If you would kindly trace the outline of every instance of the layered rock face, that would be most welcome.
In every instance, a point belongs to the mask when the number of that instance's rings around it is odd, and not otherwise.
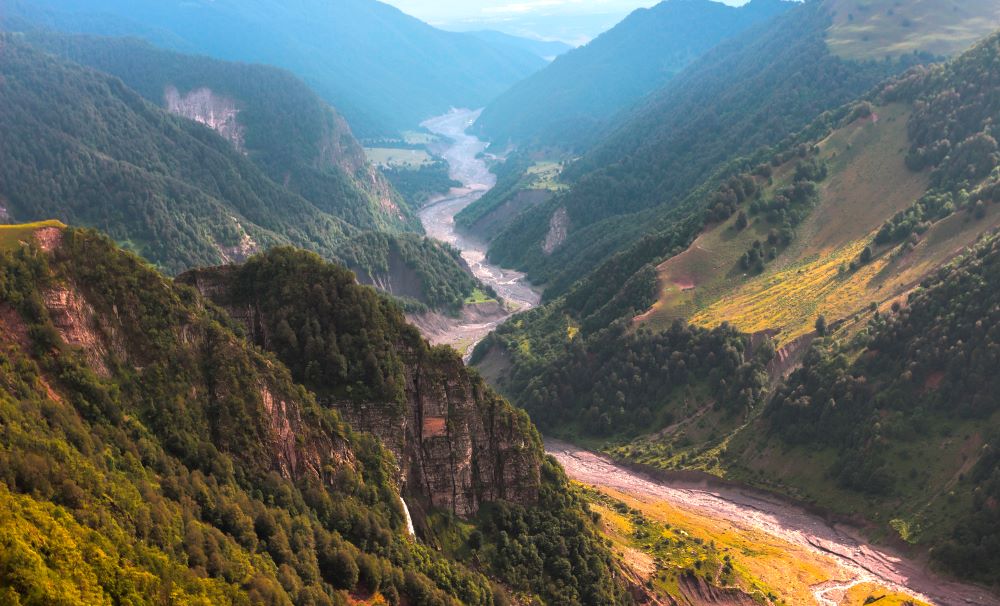
[[[166,108],[170,112],[200,123],[212,129],[229,142],[239,151],[245,153],[244,140],[245,136],[244,129],[239,123],[237,119],[239,112],[235,102],[231,99],[215,94],[210,88],[203,87],[182,95],[175,86],[168,86],[165,90],[164,97]]]
[[[419,498],[423,505],[450,511],[462,517],[475,516],[482,504],[499,499],[527,505],[537,501],[540,482],[541,449],[539,439],[526,416],[497,395],[480,378],[470,375],[458,355],[400,342],[398,350],[404,363],[403,401],[320,400],[325,404],[338,410],[355,430],[370,433],[379,439],[397,457],[398,477],[405,494]],[[230,290],[230,279],[239,268],[227,267],[190,272],[178,278],[225,308],[233,318],[242,323],[253,341],[265,349],[273,349],[267,327],[269,323],[253,301],[236,301]]]

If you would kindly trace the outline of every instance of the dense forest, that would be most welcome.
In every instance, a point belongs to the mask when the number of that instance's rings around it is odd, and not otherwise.
[[[423,165],[415,169],[407,167],[393,167],[381,168],[382,172],[394,187],[413,208],[419,208],[425,205],[436,196],[447,194],[451,188],[461,187],[461,182],[450,178],[448,163],[442,160],[437,160],[432,163]]]
[[[288,72],[270,67],[227,62],[164,51],[134,38],[105,38],[32,32],[26,38],[32,44],[76,62],[118,77],[153,104],[166,107],[168,89],[176,89],[179,103],[191,92],[208,89],[212,94],[236,103],[241,149],[275,182],[300,195],[320,209],[360,229],[419,230],[419,225],[407,206],[366,161],[363,150],[354,138],[346,122],[304,83]]]
[[[270,180],[257,166],[209,129],[156,108],[116,79],[49,56],[22,43],[17,35],[1,34],[0,72],[6,84],[0,90],[0,132],[5,143],[0,151],[0,194],[11,220],[28,221],[56,218],[66,223],[97,227],[169,272],[242,258],[256,249],[289,242],[332,257],[335,246],[354,230],[347,224]]]
[[[275,358],[247,344],[233,320],[190,288],[174,284],[93,231],[57,230],[46,235],[47,254],[34,245],[9,247],[0,254],[0,317],[3,352],[0,356],[0,474],[3,600],[23,604],[181,603],[314,605],[351,603],[356,598],[399,604],[509,604],[508,588],[569,604],[619,604],[625,600],[612,576],[610,557],[598,540],[582,505],[558,470],[545,462],[538,507],[499,503],[483,512],[470,542],[492,579],[405,535],[391,456],[372,437],[356,433],[293,379],[309,367],[288,370]],[[344,351],[363,360],[397,331],[419,340],[393,305],[314,255],[280,250],[245,267],[245,276],[261,287],[274,277],[310,271],[317,280],[314,295],[332,286],[344,294],[334,305],[354,321],[343,332]],[[297,349],[287,357],[304,360],[311,353]],[[309,321],[291,312],[282,321]],[[376,373],[391,377],[395,369],[384,366]],[[275,291],[265,299],[289,303]]]
[[[674,78],[689,64],[723,40],[787,10],[792,4],[778,0],[756,0],[740,8],[706,0],[681,2],[662,2],[648,9],[638,9],[613,28],[586,45],[557,58],[552,64],[518,83],[488,105],[475,126],[476,131],[487,136],[500,148],[510,142],[543,147],[582,148],[595,142],[616,115]]]

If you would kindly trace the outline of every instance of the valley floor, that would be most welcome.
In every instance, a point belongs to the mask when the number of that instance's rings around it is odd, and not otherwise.
[[[817,604],[823,606],[863,604],[875,597],[880,604],[924,603],[945,606],[967,604],[1000,606],[1000,599],[977,587],[944,581],[928,571],[924,565],[885,548],[868,545],[854,529],[838,524],[831,524],[819,516],[768,495],[714,483],[662,482],[618,465],[604,457],[560,441],[546,440],[546,451],[558,460],[572,480],[595,489],[642,512],[648,518],[683,528],[684,532],[732,553],[736,567],[786,604]]]

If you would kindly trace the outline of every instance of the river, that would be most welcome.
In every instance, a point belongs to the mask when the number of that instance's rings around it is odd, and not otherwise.
[[[448,140],[440,155],[449,163],[451,177],[462,183],[462,187],[453,190],[422,209],[418,215],[428,236],[448,243],[458,249],[476,277],[492,288],[503,301],[505,310],[485,317],[464,315],[462,319],[442,324],[433,340],[451,344],[464,349],[467,356],[478,342],[513,314],[537,306],[540,301],[540,292],[529,284],[522,273],[492,265],[486,259],[487,243],[457,231],[454,218],[456,214],[480,198],[496,185],[496,178],[481,156],[488,144],[465,131],[477,120],[480,111],[462,109],[428,120],[422,124],[429,131]]]

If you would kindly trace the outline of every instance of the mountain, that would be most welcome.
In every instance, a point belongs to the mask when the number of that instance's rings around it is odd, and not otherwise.
[[[545,65],[545,61],[530,52],[506,45],[494,45],[470,35],[440,31],[383,3],[372,0],[296,0],[282,3],[276,0],[212,1],[99,0],[83,6],[70,0],[16,0],[4,8],[6,21],[17,26],[27,22],[63,31],[108,35],[139,35],[160,46],[187,53],[195,52],[226,60],[268,64],[288,69],[302,78],[326,100],[343,113],[356,133],[363,137],[395,135],[453,107],[481,107],[516,82]]]
[[[994,34],[950,63],[915,67],[836,110],[825,112],[799,134],[740,163],[744,170],[698,187],[687,212],[672,229],[636,242],[553,302],[500,329],[476,351],[475,361],[544,431],[604,442],[607,452],[634,463],[670,469],[698,469],[785,493],[843,515],[861,516],[877,529],[929,551],[937,563],[957,575],[996,585],[996,570],[995,459],[990,443],[1000,426],[988,368],[993,359],[1000,218],[1000,151],[992,129],[1000,110],[1000,34]]]
[[[548,61],[552,61],[557,57],[573,49],[571,45],[558,41],[542,40],[513,35],[494,30],[466,31],[470,35],[496,46],[509,46],[529,52]]]
[[[111,38],[35,33],[26,36],[31,44],[118,78],[153,103],[171,112],[207,125],[232,143],[236,149],[254,161],[273,181],[302,196],[320,209],[361,229],[420,230],[419,222],[395,191],[368,160],[344,119],[292,74],[270,67],[225,62],[161,50],[137,39]]]
[[[391,303],[354,282],[352,274],[309,253],[280,248],[240,266],[199,274],[199,284],[213,277],[214,293],[232,304],[233,318],[191,288],[171,282],[101,235],[50,225],[0,227],[0,416],[0,481],[3,600],[26,605],[66,603],[358,604],[410,603],[452,605],[509,603],[511,593],[564,604],[625,604],[621,589],[612,578],[611,558],[562,472],[545,458],[530,422],[470,374],[452,351],[429,349]],[[357,421],[392,421],[380,440],[353,430],[335,408]],[[409,537],[401,493],[412,509],[422,540]],[[338,372],[315,372],[331,361]],[[242,335],[277,352],[266,353]],[[317,396],[298,383],[299,379],[315,387]],[[553,566],[531,566],[541,557]]]
[[[523,215],[491,244],[491,260],[527,271],[534,281],[548,283],[547,295],[555,298],[591,269],[649,233],[671,230],[688,211],[678,209],[692,202],[692,193],[710,179],[723,179],[743,171],[747,161],[740,160],[800,130],[825,111],[835,108],[874,87],[881,80],[934,57],[927,52],[886,59],[883,55],[844,58],[846,48],[832,46],[838,34],[837,1],[827,0],[805,3],[757,29],[720,45],[690,66],[684,73],[635,108],[602,142],[565,170],[562,179],[573,184],[569,192]],[[937,3],[905,4],[909,21],[923,23],[921,40],[934,41],[936,34],[961,31],[950,47],[959,50],[973,44],[977,32],[988,35],[995,6],[984,6],[978,20],[969,21],[964,10],[941,14]],[[878,29],[886,10],[903,11],[891,1],[854,18],[857,26],[865,22],[888,41],[912,42],[913,29],[890,23],[885,31]],[[564,237],[547,239],[550,232]]]
[[[306,247],[332,258],[335,246],[357,230],[268,178],[259,167],[232,144],[205,126],[155,107],[117,79],[42,53],[23,43],[16,34],[0,36],[0,73],[4,80],[0,92],[0,136],[5,144],[0,150],[0,204],[9,223],[57,218],[66,223],[98,227],[167,271],[176,273],[198,265],[217,264],[244,258],[259,248],[291,243]]]
[[[557,58],[552,64],[515,85],[486,107],[474,128],[500,146],[509,143],[576,148],[587,147],[615,115],[664,85],[700,56],[723,40],[787,10],[792,4],[776,0],[755,0],[740,9],[710,0],[665,0],[651,9],[638,9],[615,27],[584,46]]]

